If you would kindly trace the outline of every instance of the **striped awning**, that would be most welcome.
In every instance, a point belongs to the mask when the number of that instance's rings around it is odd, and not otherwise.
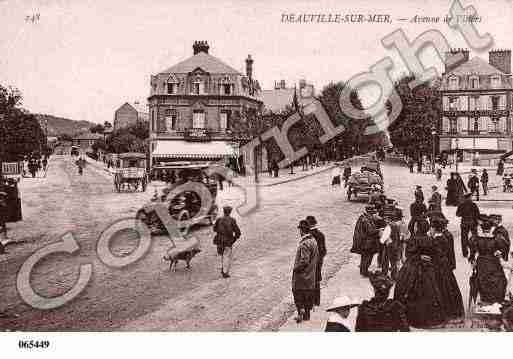
[[[152,154],[152,158],[180,158],[203,159],[212,159],[235,156],[234,148],[229,143],[221,141],[201,142],[191,142],[179,140],[159,140]]]

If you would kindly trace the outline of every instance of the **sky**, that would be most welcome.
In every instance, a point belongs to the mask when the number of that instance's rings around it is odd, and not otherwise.
[[[392,76],[396,77],[407,70],[396,51],[385,49],[380,39],[398,29],[403,29],[410,41],[423,32],[432,29],[440,30],[453,48],[468,47],[463,37],[444,23],[426,24],[395,21],[400,18],[412,18],[416,15],[443,18],[449,11],[451,0],[381,0],[323,0],[319,1],[279,0],[228,1],[224,0],[158,0],[152,1],[104,0],[28,1],[0,0],[0,85],[17,87],[23,94],[23,107],[29,111],[100,123],[113,120],[114,111],[125,102],[145,103],[150,89],[150,76],[159,72],[192,55],[192,45],[195,40],[207,40],[210,46],[210,53],[244,73],[244,60],[250,53],[254,60],[254,75],[264,89],[272,89],[275,81],[285,79],[289,84],[304,78],[319,90],[330,82],[346,81],[389,55],[394,62]],[[480,33],[490,33],[494,39],[496,48],[512,48],[513,0],[483,0],[479,1],[462,1],[463,6],[473,5],[483,20],[476,27]],[[378,24],[294,23],[282,22],[282,15],[291,13],[356,14],[390,14],[393,23]],[[425,66],[435,66],[441,70],[442,62],[433,50],[428,48],[420,54]],[[370,88],[360,91],[364,105],[375,101],[376,91]],[[39,20],[33,22],[25,18],[39,13]],[[481,56],[487,61],[487,53],[471,53]]]

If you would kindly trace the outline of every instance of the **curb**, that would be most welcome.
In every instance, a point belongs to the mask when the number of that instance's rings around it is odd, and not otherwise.
[[[273,183],[267,184],[257,184],[257,187],[269,187],[287,183],[299,180],[316,175],[332,169],[336,166],[335,165],[331,165],[321,170],[311,173],[299,176],[299,177],[292,178],[285,180]]]

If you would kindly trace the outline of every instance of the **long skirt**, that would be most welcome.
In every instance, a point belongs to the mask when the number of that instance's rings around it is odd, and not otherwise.
[[[454,273],[450,270],[447,263],[440,263],[437,272],[437,281],[442,297],[442,307],[446,315],[446,319],[455,319],[463,317],[465,313],[462,296]]]
[[[491,303],[499,302],[498,303],[503,302],[506,294],[507,280],[502,267],[498,258],[492,255],[488,255],[484,256],[479,256],[476,263],[477,269],[477,277],[478,291],[482,302]]]
[[[436,269],[433,263],[421,260],[420,258],[412,257],[405,264],[401,269],[399,273],[394,294],[394,299],[398,300],[406,306],[409,325],[418,328],[427,328],[439,325],[445,322],[447,316],[444,310],[443,297],[438,284]]]

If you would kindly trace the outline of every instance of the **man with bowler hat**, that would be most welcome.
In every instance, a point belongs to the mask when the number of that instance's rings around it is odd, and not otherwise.
[[[365,206],[365,213],[359,217],[355,226],[353,241],[351,252],[354,253],[360,254],[361,258],[360,267],[360,274],[366,278],[368,275],[368,269],[372,261],[374,255],[379,252],[380,248],[379,240],[380,232],[375,223],[379,219],[376,208],[371,205]]]
[[[320,306],[320,283],[322,280],[322,273],[323,260],[327,252],[326,250],[325,237],[323,233],[317,228],[317,222],[314,216],[307,216],[306,219],[310,227],[310,233],[316,241],[319,255],[316,274],[316,286],[315,291],[314,306]]]
[[[301,220],[298,226],[300,237],[299,245],[297,250],[293,268],[292,281],[292,291],[298,314],[296,318],[296,322],[300,322],[304,320],[310,320],[310,312],[313,307],[316,284],[316,276],[319,254],[316,241],[310,233],[310,226],[306,220]]]
[[[458,205],[456,212],[456,216],[461,218],[460,226],[461,232],[461,241],[462,253],[463,257],[467,257],[469,252],[469,242],[468,233],[470,232],[473,236],[477,236],[477,229],[478,221],[480,214],[478,206],[472,201],[472,192],[469,192],[464,195],[464,199],[462,203]]]

